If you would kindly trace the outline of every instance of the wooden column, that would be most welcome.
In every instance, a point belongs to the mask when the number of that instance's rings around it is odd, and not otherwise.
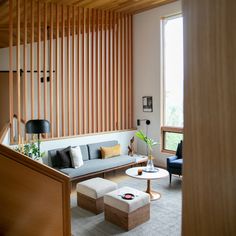
[[[203,1],[183,0],[184,28],[184,145],[183,186],[183,199],[182,236],[213,235],[236,235],[236,226],[235,222],[236,216],[236,179],[235,138],[236,126],[235,122],[236,112],[236,78],[236,69],[235,65],[236,57],[236,32],[233,27],[236,21],[236,4],[234,0],[222,1],[213,1],[207,0]]]

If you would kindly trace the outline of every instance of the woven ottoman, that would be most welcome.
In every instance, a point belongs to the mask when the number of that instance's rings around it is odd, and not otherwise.
[[[143,223],[150,219],[150,199],[149,194],[129,187],[125,187],[118,189],[108,193],[104,197],[104,204],[105,220],[117,225],[126,230],[130,230]],[[135,197],[131,200],[126,200],[121,197],[126,193],[132,193]]]
[[[77,197],[77,205],[96,214],[103,212],[104,208],[103,198],[105,194],[114,190],[117,189],[117,184],[111,181],[105,179],[99,178],[94,178],[79,183],[76,185]]]

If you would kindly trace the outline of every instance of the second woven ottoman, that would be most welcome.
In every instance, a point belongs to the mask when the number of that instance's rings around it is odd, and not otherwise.
[[[117,225],[126,230],[129,230],[149,220],[150,218],[150,196],[146,193],[133,188],[127,187],[121,188],[108,193],[104,196],[105,220]],[[133,199],[126,199],[122,198],[126,195],[133,196]]]

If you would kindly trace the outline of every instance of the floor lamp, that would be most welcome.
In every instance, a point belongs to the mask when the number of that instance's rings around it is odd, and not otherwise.
[[[35,120],[31,120],[27,121],[25,128],[26,133],[31,134],[37,134],[38,136],[38,158],[40,158],[40,134],[47,133],[51,132],[50,131],[50,122],[48,120],[40,119],[33,119]]]

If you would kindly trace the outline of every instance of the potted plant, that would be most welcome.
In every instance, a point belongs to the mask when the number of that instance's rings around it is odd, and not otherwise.
[[[42,158],[45,154],[45,152],[40,152],[39,154],[39,149],[37,144],[35,143],[37,142],[32,141],[32,142],[24,144],[19,144],[15,149],[15,151],[17,151],[23,154],[24,155],[28,156],[28,157],[41,163],[42,163]]]
[[[141,140],[145,142],[147,146],[148,150],[148,160],[146,168],[146,171],[151,172],[155,171],[155,168],[154,167],[152,154],[153,146],[157,145],[157,142],[156,142],[152,139],[148,137],[140,130],[138,131],[137,131],[135,135]]]

